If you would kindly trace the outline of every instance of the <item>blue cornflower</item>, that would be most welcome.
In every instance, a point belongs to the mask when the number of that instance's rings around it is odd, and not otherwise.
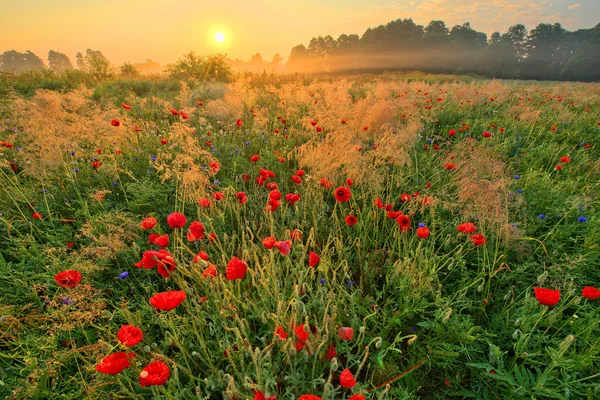
[[[545,221],[546,220],[546,216],[543,214],[541,213],[537,215],[537,218],[542,221]]]
[[[419,228],[423,228],[426,227],[425,223],[421,222],[419,222],[418,225]]]
[[[155,156],[151,156],[151,160],[154,161],[156,161],[157,157]]]
[[[350,280],[346,280],[348,281],[346,282],[349,289],[352,285],[354,285],[355,282]]]
[[[321,278],[319,281],[319,283],[323,285],[324,284],[326,283],[326,279],[325,278]]]
[[[75,168],[74,171],[76,173],[80,172],[79,171],[79,169]]]
[[[123,271],[118,277],[119,279],[123,279],[122,280],[127,278],[129,274],[129,272],[127,271]]]
[[[113,182],[113,186],[115,187],[118,186],[118,182],[114,181],[116,182]]]
[[[71,151],[70,153],[73,157],[75,155],[75,151]]]
[[[515,176],[514,174],[514,179],[520,179],[520,175],[516,174]]]
[[[518,189],[517,192],[517,193],[521,194],[522,193],[522,189]]]
[[[581,217],[578,217],[578,221],[581,223],[583,223],[587,222],[587,218],[583,216],[579,216]]]
[[[221,182],[217,179],[216,178],[213,182],[213,185],[219,185],[220,183]]]

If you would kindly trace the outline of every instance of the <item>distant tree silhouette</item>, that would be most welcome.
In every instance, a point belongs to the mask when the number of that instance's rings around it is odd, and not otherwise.
[[[107,78],[110,74],[110,63],[102,53],[99,51],[88,49],[87,48],[84,60],[88,72],[98,79],[102,79]]]
[[[28,50],[24,53],[21,53],[14,50],[10,50],[3,53],[0,57],[0,70],[8,72],[22,72],[46,68],[45,66],[41,58],[40,58],[32,52]]]
[[[82,53],[80,52],[79,51],[76,55],[76,64],[78,69],[82,71],[86,71],[89,69],[88,68],[85,62],[85,59]]]
[[[350,69],[358,70],[399,68],[406,69],[419,69],[432,72],[471,72],[491,77],[536,79],[575,80],[591,81],[600,79],[600,24],[591,29],[581,29],[575,32],[568,32],[558,23],[550,24],[542,23],[529,32],[523,24],[512,25],[505,33],[493,32],[488,41],[487,34],[474,30],[469,22],[448,28],[444,21],[434,20],[426,26],[417,25],[412,19],[397,19],[386,24],[367,29],[362,36],[341,34],[336,41],[330,35],[313,37],[306,48],[302,43],[292,48],[286,66],[291,71],[322,71]]]
[[[226,56],[222,54],[212,55],[207,57],[197,56],[194,52],[190,52],[182,57],[175,63],[168,66],[168,70],[170,75],[178,79],[187,79],[191,78],[201,80],[209,80],[228,81],[231,76],[231,69],[226,60]]]
[[[60,73],[73,69],[73,66],[68,57],[68,56],[62,53],[50,50],[48,54],[48,60],[50,69]]]
[[[137,69],[133,64],[129,63],[123,63],[119,68],[119,74],[122,76],[131,77],[140,75],[139,71]]]

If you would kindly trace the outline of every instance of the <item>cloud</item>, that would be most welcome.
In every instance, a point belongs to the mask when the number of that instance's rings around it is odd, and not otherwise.
[[[568,6],[568,9],[571,10],[579,8],[582,5],[579,3],[578,3]]]

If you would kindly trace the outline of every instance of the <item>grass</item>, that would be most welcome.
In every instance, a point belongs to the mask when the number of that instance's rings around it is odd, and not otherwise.
[[[512,82],[388,73],[384,75],[288,77],[241,76],[230,84],[127,81],[92,83],[86,88],[68,81],[58,89],[41,85],[0,99],[0,141],[15,145],[0,148],[0,267],[2,283],[0,314],[0,394],[12,399],[97,398],[255,398],[255,390],[284,399],[311,393],[325,399],[347,399],[355,393],[371,399],[422,398],[526,398],[591,399],[599,396],[600,304],[581,295],[585,286],[598,286],[600,253],[599,190],[600,157],[599,84]],[[125,349],[116,334],[125,323],[141,328],[144,339],[129,350],[137,354],[130,367],[113,376],[95,370],[105,356]],[[168,250],[177,265],[166,279],[152,269],[136,268],[144,253],[158,247],[147,240],[150,233],[169,236]],[[160,360],[168,366],[171,374],[163,385],[142,387],[139,374],[150,362]],[[148,303],[153,294],[174,290],[184,290],[187,298],[172,311],[158,311]],[[560,290],[560,300],[554,307],[541,304],[534,295],[534,286]],[[82,281],[71,289],[58,286],[54,275],[69,269],[81,272]],[[235,256],[249,267],[243,279],[227,280],[228,265]],[[486,241],[479,246],[456,226],[471,221]],[[204,225],[204,238],[190,241],[186,234],[193,220]],[[170,228],[166,216],[179,211],[188,218],[184,228]],[[350,389],[341,386],[340,373],[348,368],[357,383]],[[336,202],[334,189],[347,186],[352,194],[348,202]],[[410,228],[402,231],[391,210],[410,217]],[[139,228],[142,219],[154,216],[159,223],[149,231]],[[430,230],[427,239],[417,236],[418,222]],[[270,236],[280,243],[268,250],[262,241]],[[321,256],[317,266],[308,266],[311,251]],[[214,278],[202,275],[211,264],[217,269]],[[297,193],[301,199],[289,205],[285,195]],[[340,331],[344,327],[354,329],[350,340]],[[349,214],[358,218],[354,226],[345,224]],[[286,340],[275,334],[279,327],[288,334]],[[189,118],[171,114],[171,110],[185,111]],[[276,206],[275,183],[282,197]],[[378,197],[389,209],[376,207]],[[194,256],[206,251],[208,261]],[[225,194],[218,202],[214,192]]]

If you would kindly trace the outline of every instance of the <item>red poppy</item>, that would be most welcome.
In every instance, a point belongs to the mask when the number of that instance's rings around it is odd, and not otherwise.
[[[327,350],[326,349],[325,357],[328,361],[332,360],[337,354],[335,347],[332,342],[330,344]]]
[[[294,175],[293,175],[291,179],[292,179],[293,182],[297,184],[301,184],[302,182],[302,180],[300,176]]]
[[[301,397],[297,400],[322,400],[321,397],[314,395],[310,394],[307,394],[300,396]]]
[[[410,228],[410,219],[408,216],[404,215],[401,215],[396,218],[396,222],[400,228],[402,232],[408,231]]]
[[[596,289],[595,287],[587,286],[582,290],[582,296],[588,299],[593,300],[600,298],[600,290]]]
[[[211,204],[209,198],[204,197],[199,199],[198,198],[198,202],[201,207],[205,208],[209,208]]]
[[[300,195],[296,193],[291,193],[286,195],[286,202],[291,205],[293,206],[295,203],[301,200]]]
[[[444,168],[448,170],[452,170],[456,168],[456,164],[452,163],[445,163],[444,166]]]
[[[0,146],[3,147],[9,148],[13,148],[14,146],[13,144],[8,142],[2,141],[1,143],[0,141]]]
[[[159,236],[154,239],[153,243],[160,247],[167,247],[169,244],[169,238],[168,234],[164,234],[166,235]]]
[[[92,161],[92,166],[94,169],[98,169],[101,165],[102,163],[99,161],[94,161],[93,163]]]
[[[254,155],[250,157],[250,161],[253,163],[257,162],[260,158],[260,156],[258,155]]]
[[[313,126],[316,126],[317,125],[317,121],[314,120],[309,123]]]
[[[472,233],[476,231],[476,228],[473,223],[469,222],[465,223],[464,223],[457,226],[458,231],[464,233]]]
[[[416,231],[418,237],[422,239],[424,239],[428,238],[430,234],[430,230],[428,228],[424,227],[418,227]]]
[[[272,249],[274,246],[276,241],[274,237],[270,236],[269,236],[262,241],[263,246],[268,249]]]
[[[296,170],[296,175],[300,177],[303,177],[305,175],[305,171],[300,169],[298,170]]]
[[[226,268],[226,276],[227,280],[233,280],[242,279],[245,277],[247,270],[247,264],[243,261],[234,256],[229,262]]]
[[[315,267],[319,264],[320,260],[320,256],[317,254],[311,251],[309,254],[309,266],[311,267]]]
[[[216,268],[214,265],[210,265],[206,267],[207,268],[203,271],[202,276],[205,278],[212,277],[216,277],[217,273]]]
[[[542,304],[548,306],[555,306],[559,302],[560,298],[560,290],[554,290],[545,288],[541,288],[535,287],[534,291],[536,299]]]
[[[305,329],[305,324],[302,324],[295,327],[295,333],[299,340],[303,342],[307,342],[309,338],[309,333],[307,329]]]
[[[402,202],[406,202],[410,201],[411,197],[409,194],[401,194],[400,198]]]
[[[247,201],[247,197],[245,192],[237,192],[235,196],[239,203],[242,204],[246,203]]]
[[[451,129],[448,133],[448,135],[452,137],[452,136],[456,135],[457,131],[455,129]]]
[[[340,385],[343,387],[348,389],[353,387],[356,385],[356,381],[353,376],[349,369],[344,369],[340,375]]]
[[[184,111],[180,111],[180,113],[181,117],[185,120],[188,120],[189,117],[188,116]]]
[[[169,311],[175,308],[182,302],[187,298],[186,293],[183,291],[174,290],[172,291],[158,293],[154,295],[149,299],[149,303],[154,307],[160,310]]]
[[[124,103],[121,104],[121,105],[123,109],[127,110],[131,110],[132,108],[132,107]]]
[[[365,400],[367,399],[363,396],[359,394],[355,394],[357,395],[352,395],[352,396],[347,399],[349,400]]]
[[[32,218],[35,219],[43,219],[43,215],[41,213],[37,212],[33,212],[32,214]]]
[[[209,257],[207,253],[203,251],[200,251],[194,258],[194,262],[198,263],[201,260],[208,261],[209,259]]]
[[[557,169],[555,170],[561,170],[562,169],[562,165],[561,164],[557,164],[555,168]]]
[[[82,278],[82,274],[78,271],[74,270],[66,270],[59,273],[54,276],[55,281],[61,286],[67,288],[71,288],[75,286],[80,282]]]
[[[281,340],[286,340],[288,339],[288,335],[283,328],[284,327],[278,326],[275,331],[275,335]]]
[[[111,125],[115,127],[119,127],[120,125],[120,121],[116,119],[112,119],[111,121]]]
[[[130,366],[130,359],[135,358],[135,354],[131,352],[127,353],[124,351],[111,354],[103,359],[100,363],[96,365],[96,370],[101,373],[112,375],[115,375],[121,372]]]
[[[280,251],[282,255],[286,256],[290,254],[291,249],[292,245],[292,242],[288,240],[289,241],[277,241],[274,246]]]
[[[164,384],[168,379],[170,375],[170,371],[167,365],[160,361],[154,361],[149,364],[142,370],[140,374],[140,378],[139,382],[142,387],[151,386],[160,386]]]
[[[346,222],[347,226],[354,226],[358,221],[356,216],[352,215],[348,215],[345,219],[345,224]]]
[[[296,340],[295,343],[295,348],[297,352],[299,352],[307,346],[307,343],[301,340]]]
[[[334,191],[334,195],[336,199],[336,201],[341,203],[350,201],[351,196],[351,190],[345,187],[339,187]]]
[[[129,325],[123,325],[119,330],[117,334],[118,341],[122,344],[128,347],[131,347],[137,344],[143,340],[143,333],[141,329],[135,326]]]
[[[470,239],[473,243],[476,246],[480,246],[485,244],[486,242],[484,235],[480,234],[475,234],[471,236]]]
[[[214,161],[213,161],[209,163],[209,166],[213,172],[217,173],[220,169],[220,164],[218,162]]]
[[[342,327],[338,329],[338,337],[342,340],[348,341],[352,340],[354,333],[354,329],[350,327]]]
[[[154,244],[154,241],[161,235],[154,233],[150,234],[149,233],[148,239],[148,243],[150,244]]]
[[[172,228],[182,228],[187,222],[187,220],[185,216],[181,213],[177,212],[173,212],[167,217],[167,221],[168,225]]]
[[[163,139],[160,140],[161,144],[166,145],[168,142],[168,140],[163,138]]]
[[[222,200],[225,196],[226,195],[222,192],[213,192],[213,198],[217,201],[218,201]]]
[[[204,102],[203,101],[200,101],[196,102],[196,105],[201,106],[205,105],[204,104]]]
[[[241,119],[237,119],[236,124],[238,127],[241,127],[243,123]]]
[[[366,131],[370,128],[367,126],[363,126],[362,130],[363,129],[365,131]]]
[[[206,238],[205,237],[205,228],[203,224],[197,221],[193,221],[188,228],[189,233],[186,235],[187,239],[191,242]]]
[[[570,157],[564,156],[559,159],[561,161],[559,162],[565,163],[569,163],[571,161]]]
[[[486,131],[483,132],[483,136],[484,138],[488,138],[492,137],[492,134],[490,132]]]
[[[285,162],[285,159],[283,157],[279,157],[277,160],[278,162],[283,163]]]
[[[322,132],[323,128],[321,126],[317,126],[316,128],[317,132]]]

